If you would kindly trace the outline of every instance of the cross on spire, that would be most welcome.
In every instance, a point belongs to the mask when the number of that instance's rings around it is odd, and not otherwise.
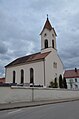
[[[48,15],[47,13],[47,17],[48,19]]]
[[[48,13],[47,15],[47,21],[48,19]]]

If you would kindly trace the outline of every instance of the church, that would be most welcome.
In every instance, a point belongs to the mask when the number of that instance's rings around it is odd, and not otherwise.
[[[46,20],[46,21],[42,30],[40,34],[41,38],[41,51],[34,54],[29,55],[18,58],[13,61],[7,65],[5,67],[5,76],[6,80],[5,78],[6,83],[10,83],[23,84],[28,84],[39,85],[45,87],[49,87],[51,81],[53,81],[56,77],[58,82],[58,80],[61,73],[62,76],[63,72],[63,64],[57,52],[56,43],[56,39],[57,35],[55,30],[52,26],[48,18],[48,16]]]

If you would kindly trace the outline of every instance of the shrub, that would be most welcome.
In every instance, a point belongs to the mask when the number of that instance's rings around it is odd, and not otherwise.
[[[53,81],[50,82],[50,86],[48,87],[53,88],[58,88],[57,78],[55,78],[53,83]]]

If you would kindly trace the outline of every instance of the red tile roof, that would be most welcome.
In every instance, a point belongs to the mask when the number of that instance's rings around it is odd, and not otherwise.
[[[75,69],[77,70],[66,70],[64,74],[64,77],[67,78],[79,78],[79,69]]]
[[[0,83],[4,83],[5,82],[5,78],[0,78]]]
[[[46,28],[50,30],[52,29],[52,27],[50,23],[48,17],[44,26],[44,30]]]
[[[5,66],[6,67],[12,66],[19,65],[30,62],[35,61],[41,60],[45,58],[50,52],[43,53],[39,52],[39,53],[34,54],[22,57],[18,58],[12,62]]]
[[[40,36],[41,34],[45,28],[49,29],[47,30],[52,30],[53,29],[56,36],[57,36],[55,31],[53,27],[52,27],[48,18],[47,19],[43,28],[42,32],[41,31]]]

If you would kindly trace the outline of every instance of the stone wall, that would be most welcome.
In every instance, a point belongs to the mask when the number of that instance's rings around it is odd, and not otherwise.
[[[59,89],[55,89],[43,88],[33,88],[19,87],[10,87],[12,88],[8,87],[0,87],[0,104],[2,103],[6,103],[21,102],[35,101],[46,100],[53,100],[60,99],[75,98],[79,98],[79,90],[69,90],[61,89],[63,90]]]

